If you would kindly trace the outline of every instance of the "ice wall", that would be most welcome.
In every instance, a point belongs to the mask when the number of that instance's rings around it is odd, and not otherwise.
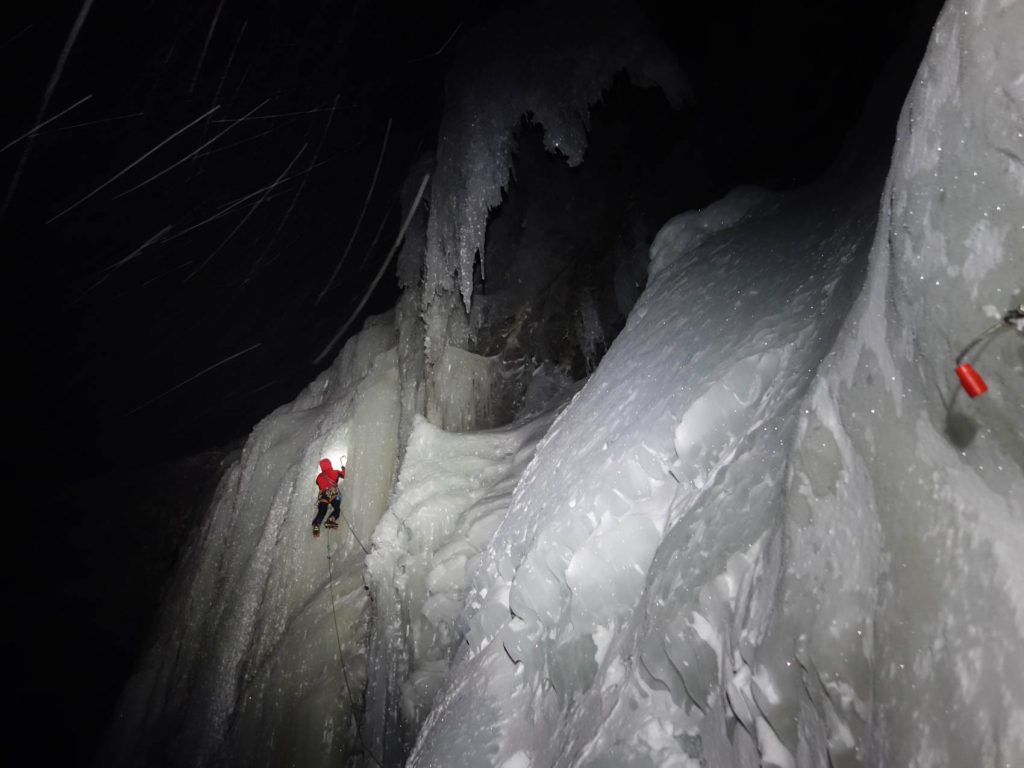
[[[808,739],[806,765],[819,758],[826,744],[853,740],[849,761],[857,765],[1024,765],[1024,573],[1020,556],[1024,544],[1024,338],[1006,330],[974,358],[992,389],[975,402],[960,391],[953,373],[955,356],[993,317],[1024,301],[1024,4],[960,0],[948,4],[938,22],[916,84],[904,108],[867,285],[810,400],[790,481],[790,570],[786,573],[787,615],[806,623],[800,596],[838,578],[848,586],[804,631],[804,682],[822,709],[816,740]],[[877,545],[850,557],[849,532],[870,527]],[[866,636],[865,663],[848,651],[861,645]]]
[[[450,661],[462,643],[465,630],[458,622],[469,593],[471,575],[478,566],[495,529],[508,514],[513,489],[557,411],[550,409],[507,428],[469,434],[444,432],[420,417],[416,420],[392,503],[373,536],[373,552],[367,560],[367,576],[374,598],[366,726],[368,741],[385,766],[401,764],[431,706],[438,688],[447,680]],[[544,396],[558,398],[565,390],[559,387]]]
[[[410,765],[685,765],[703,758],[732,766],[733,751],[725,731],[736,731],[723,680],[739,645],[727,633],[734,617],[771,612],[771,574],[778,573],[783,473],[800,402],[857,292],[873,231],[880,183],[845,183],[783,198],[745,191],[700,214],[674,218],[659,235],[652,255],[659,268],[623,330],[582,391],[555,422],[515,491],[511,509],[482,557],[462,619],[467,635],[449,684],[443,689],[410,761]],[[737,747],[744,759],[759,754],[756,735]],[[768,750],[777,738],[768,726],[760,748]]]
[[[681,214],[666,223],[652,247],[648,285],[624,329],[580,391],[553,366],[533,370],[521,413],[502,429],[475,431],[495,389],[489,360],[466,349],[473,328],[466,310],[486,217],[507,179],[516,123],[526,111],[545,125],[552,146],[578,162],[586,111],[602,78],[622,64],[643,71],[645,31],[574,29],[566,18],[539,34],[579,35],[574,58],[517,56],[523,29],[487,41],[499,55],[463,59],[482,64],[479,81],[456,75],[437,159],[430,214],[414,220],[398,265],[403,294],[395,314],[373,321],[305,393],[258,425],[191,547],[153,648],[129,687],[105,763],[127,765],[401,764],[441,766],[995,766],[1024,764],[1024,578],[1018,554],[1024,549],[1024,353],[1020,336],[1008,331],[979,352],[976,362],[992,389],[976,402],[959,393],[951,369],[958,349],[1022,296],[1024,219],[1024,5],[993,0],[953,0],[943,13],[903,114],[890,176],[852,173],[785,197],[741,189],[706,210]],[[368,559],[345,529],[316,543],[308,536],[317,458],[344,454],[352,471],[342,507],[360,539],[375,548]],[[412,187],[434,163],[429,157],[409,175]]]
[[[906,105],[877,223],[880,186],[843,179],[836,186],[781,200],[736,195],[709,211],[681,216],[666,226],[652,251],[651,283],[597,371],[547,434],[514,493],[510,511],[481,559],[461,619],[467,636],[416,743],[409,765],[592,766],[939,766],[1024,764],[1024,575],[1019,554],[1024,548],[1024,342],[1007,330],[976,359],[992,390],[976,402],[959,393],[952,367],[958,350],[999,314],[1022,301],[1024,217],[1024,4],[957,0],[944,9]]]
[[[314,541],[310,533],[316,498],[314,480],[320,457],[348,457],[349,477],[343,489],[342,514],[366,543],[386,506],[396,470],[399,394],[394,318],[390,315],[370,320],[364,330],[349,341],[333,365],[291,404],[275,411],[254,428],[239,462],[226,473],[209,515],[188,549],[178,582],[172,587],[152,648],[128,686],[102,762],[113,765],[325,765],[354,760],[362,748],[352,711],[362,709],[368,600],[362,578],[363,552],[346,525]]]

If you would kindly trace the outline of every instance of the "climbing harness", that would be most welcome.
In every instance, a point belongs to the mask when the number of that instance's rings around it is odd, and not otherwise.
[[[982,377],[966,359],[969,352],[990,338],[999,331],[1009,328],[1013,328],[1024,335],[1024,303],[1016,308],[1007,311],[1000,320],[981,333],[965,346],[956,359],[956,373],[964,390],[971,398],[975,398],[985,393],[988,389],[987,385]]]
[[[346,664],[345,664],[336,609],[336,603],[333,582],[333,560],[329,540],[325,538],[325,542],[329,572],[329,585],[332,611],[340,661],[345,686],[350,704],[350,710],[359,739],[365,752],[378,767],[383,768],[381,761],[374,755],[365,740],[357,713],[355,700],[350,683]]]

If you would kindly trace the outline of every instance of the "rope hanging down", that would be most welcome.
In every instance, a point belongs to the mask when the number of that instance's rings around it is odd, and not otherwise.
[[[348,671],[344,659],[337,614],[334,587],[333,568],[331,550],[329,542],[325,536],[325,542],[329,573],[329,584],[332,612],[340,662],[344,681],[350,705],[350,710],[356,729],[357,734],[364,751],[379,768],[383,768],[381,761],[375,756],[367,744],[362,731],[355,700],[349,679]]]
[[[346,524],[353,536],[356,541],[362,549],[367,556],[370,553],[366,546],[362,542],[354,530],[353,526],[349,522],[344,514],[345,513],[340,513],[342,518]]]

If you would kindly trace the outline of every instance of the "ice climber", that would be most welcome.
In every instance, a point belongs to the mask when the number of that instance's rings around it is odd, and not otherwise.
[[[320,534],[320,526],[323,521],[329,505],[333,508],[331,513],[324,524],[328,528],[337,528],[340,515],[340,481],[345,478],[346,472],[344,464],[338,469],[334,469],[329,458],[323,458],[319,463],[321,471],[316,478],[316,484],[319,490],[317,504],[317,513],[313,522],[313,537],[318,538]]]

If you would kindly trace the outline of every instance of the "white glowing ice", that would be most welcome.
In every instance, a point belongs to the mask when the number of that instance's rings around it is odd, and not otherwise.
[[[379,318],[345,346],[332,368],[319,377],[294,403],[279,409],[256,426],[241,457],[223,479],[208,517],[191,542],[176,584],[171,591],[153,647],[130,682],[103,759],[104,764],[147,765],[283,765],[300,756],[303,765],[327,765],[360,743],[351,713],[353,700],[359,705],[365,672],[366,595],[361,575],[364,554],[346,525],[316,541],[310,536],[316,497],[314,481],[319,458],[348,456],[349,477],[343,489],[342,513],[360,540],[367,543],[386,505],[396,467],[399,400],[393,317]],[[350,699],[345,673],[353,690]]]
[[[974,358],[991,390],[975,402],[958,393],[952,367],[957,351],[998,313],[1022,301],[1024,234],[1024,3],[951,0],[942,14],[902,116],[889,179],[848,173],[796,194],[777,195],[747,190],[668,222],[653,243],[649,285],[595,372],[576,386],[550,366],[537,369],[517,418],[503,428],[454,434],[415,413],[474,414],[489,389],[488,363],[450,345],[425,362],[430,338],[447,345],[460,330],[458,317],[425,312],[447,274],[461,312],[487,212],[507,177],[514,107],[497,109],[492,94],[469,90],[448,118],[433,194],[432,218],[413,227],[401,267],[406,292],[396,314],[369,325],[300,399],[260,422],[193,543],[151,653],[131,684],[111,742],[111,762],[123,764],[365,765],[458,766],[726,766],[1024,765],[1024,377],[1024,342],[1007,329]],[[323,542],[309,538],[316,460],[342,453],[350,458],[344,510],[370,555],[344,529]],[[578,87],[567,77],[567,115],[538,117],[570,159],[579,159],[579,110],[592,98],[593,77]],[[424,377],[442,359],[453,367],[442,392],[425,406]],[[490,123],[465,123],[477,100]],[[426,283],[417,281],[416,254],[426,253]],[[366,704],[357,730],[344,674],[358,707]],[[522,106],[533,96],[504,83]]]
[[[601,366],[555,423],[515,491],[513,505],[478,566],[463,615],[466,640],[418,738],[410,765],[495,764],[514,758],[535,765],[1013,765],[1024,762],[1024,678],[1018,656],[1024,641],[1024,491],[1024,361],[1020,336],[1006,330],[978,359],[993,386],[986,398],[971,403],[958,389],[951,370],[958,348],[990,323],[983,303],[995,301],[997,313],[1020,303],[1024,286],[1022,78],[1024,7],[964,1],[947,6],[906,107],[876,227],[877,188],[849,183],[782,200],[743,191],[704,212],[683,214],[664,227],[652,250],[651,283]]]

